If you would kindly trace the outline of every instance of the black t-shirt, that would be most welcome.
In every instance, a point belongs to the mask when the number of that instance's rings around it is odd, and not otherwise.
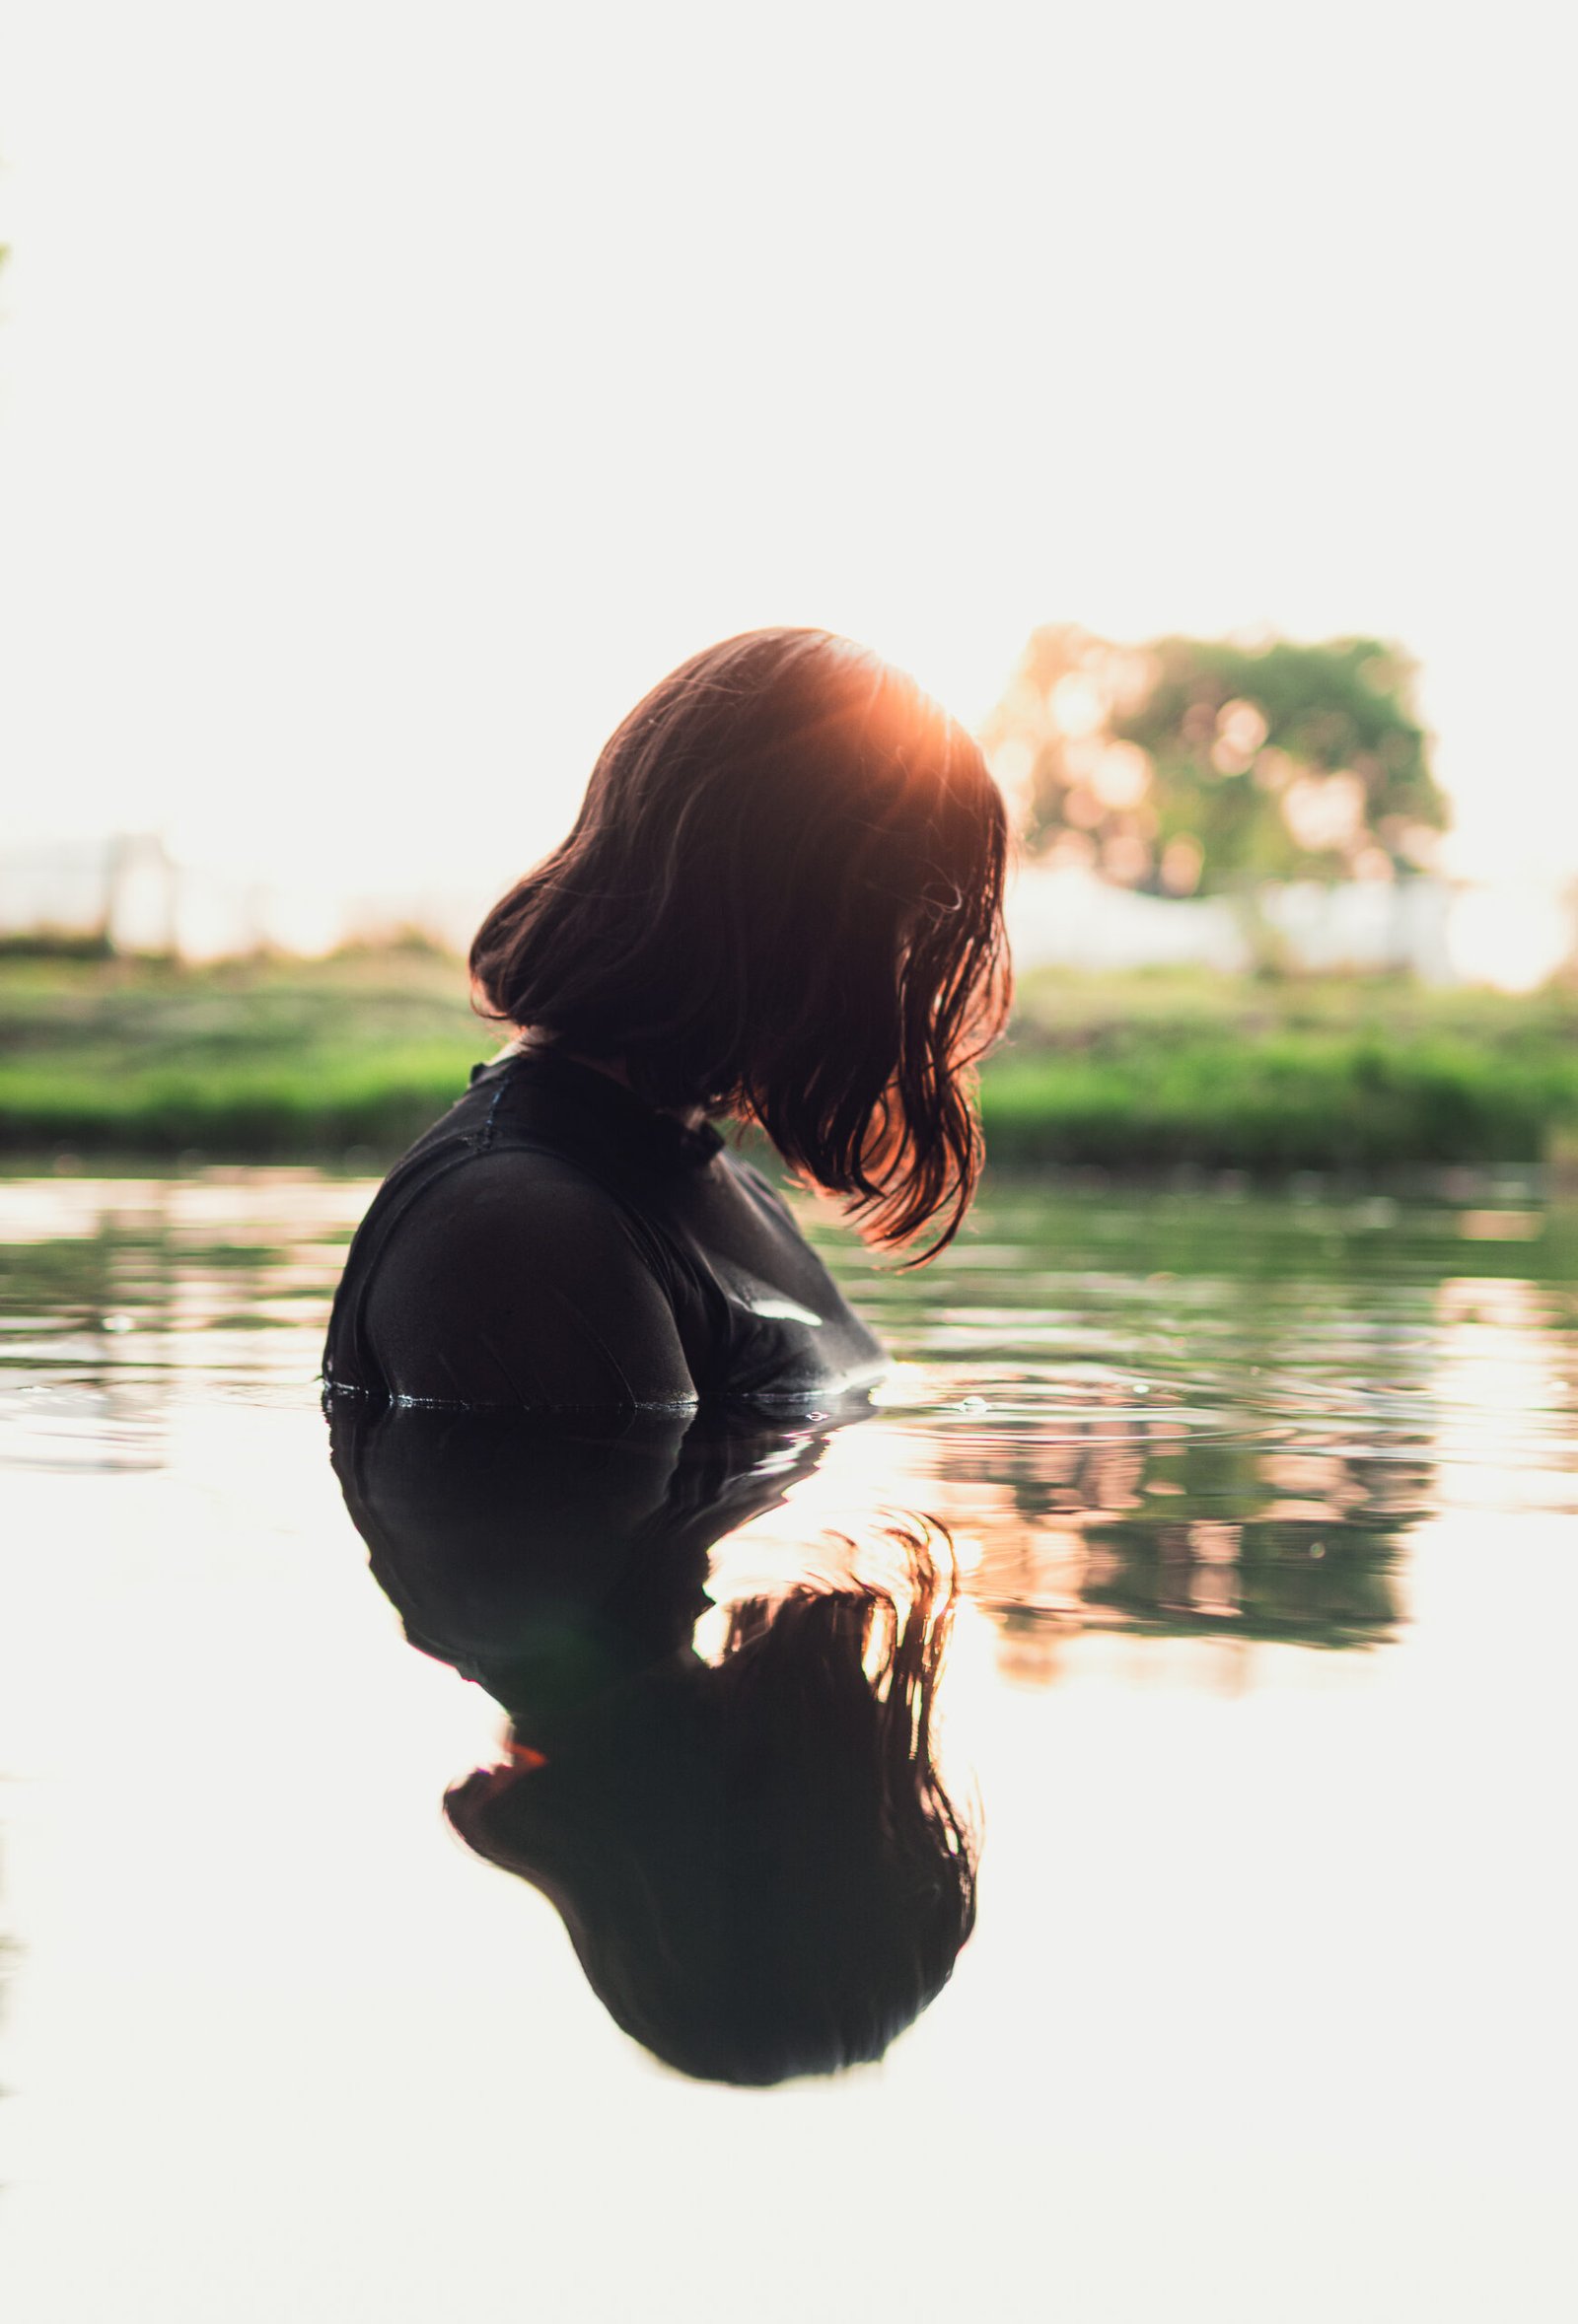
[[[474,1069],[468,1092],[393,1168],[355,1234],[335,1300],[323,1361],[325,1388],[445,1406],[548,1409],[687,1404],[717,1394],[791,1398],[869,1382],[884,1369],[881,1345],[852,1312],[763,1174],[730,1151],[710,1125],[692,1133],[605,1074],[547,1050],[529,1050]]]

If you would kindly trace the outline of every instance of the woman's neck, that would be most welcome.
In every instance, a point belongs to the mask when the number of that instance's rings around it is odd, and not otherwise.
[[[505,1054],[553,1051],[570,1061],[601,1073],[628,1090],[634,1089],[624,1060],[599,1057],[577,1051],[532,1028],[519,1031],[507,1046]],[[700,1128],[706,1117],[704,1106],[696,1105],[687,1108],[658,1108],[691,1131]]]

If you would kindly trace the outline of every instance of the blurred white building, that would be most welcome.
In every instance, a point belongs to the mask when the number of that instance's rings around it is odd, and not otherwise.
[[[1250,966],[1251,948],[1238,916],[1226,898],[1167,900],[1114,886],[1085,867],[1025,863],[1010,878],[1006,913],[1016,966],[1023,969],[1051,966],[1102,971],[1165,965],[1194,965],[1233,972]]]
[[[1249,895],[1167,899],[1116,886],[1080,865],[1030,862],[1011,875],[1006,913],[1018,967],[1053,966],[1094,971],[1191,965],[1234,974],[1269,957],[1306,972],[1411,973],[1427,983],[1493,982],[1515,990],[1534,986],[1578,952],[1573,894],[1569,885],[1507,887],[1421,876],[1410,880],[1268,884]],[[120,951],[168,951],[196,960],[263,949],[319,954],[350,941],[378,942],[414,929],[463,951],[499,883],[432,883],[354,892],[310,876],[286,885],[175,860],[157,834],[121,834],[95,843],[69,842],[0,851],[0,938],[38,933],[105,941]]]
[[[114,834],[98,841],[65,841],[0,850],[0,936],[42,934],[107,942],[119,951],[169,951],[178,950],[179,872],[158,834]]]
[[[314,955],[351,941],[383,942],[412,928],[463,951],[483,913],[496,897],[498,882],[462,887],[432,883],[374,892],[350,892],[311,874],[286,885],[175,859],[157,834],[116,834],[101,840],[42,843],[0,849],[0,938],[37,936],[106,943],[115,951],[206,959],[268,949]]]
[[[1029,863],[1020,866],[1010,882],[1007,916],[1016,961],[1022,969],[1050,966],[1097,971],[1186,965],[1239,973],[1269,956],[1299,971],[1411,973],[1429,984],[1450,984],[1496,974],[1494,962],[1464,956],[1456,935],[1478,891],[1441,879],[1266,884],[1249,895],[1170,899],[1112,885],[1093,871],[1077,866]],[[1544,949],[1532,975],[1510,977],[1508,982],[1536,982],[1560,964],[1571,947],[1568,919],[1559,912],[1545,930]]]

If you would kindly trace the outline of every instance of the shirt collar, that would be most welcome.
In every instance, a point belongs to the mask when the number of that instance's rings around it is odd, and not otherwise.
[[[593,1125],[627,1148],[633,1142],[659,1159],[703,1167],[722,1149],[724,1137],[710,1121],[692,1130],[675,1116],[656,1107],[610,1075],[545,1046],[512,1051],[497,1059],[471,1068],[470,1087],[508,1077],[528,1088],[562,1094]]]

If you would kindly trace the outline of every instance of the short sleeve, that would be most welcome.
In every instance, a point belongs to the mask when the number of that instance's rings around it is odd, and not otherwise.
[[[365,1298],[365,1343],[388,1394],[451,1405],[555,1410],[661,1405],[693,1402],[695,1393],[668,1289],[655,1265],[651,1247],[619,1203],[569,1163],[538,1153],[508,1150],[473,1158],[422,1190],[381,1253]]]

